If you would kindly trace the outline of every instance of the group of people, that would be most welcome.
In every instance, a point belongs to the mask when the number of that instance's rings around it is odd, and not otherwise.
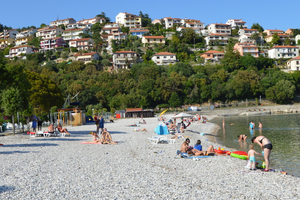
[[[181,153],[185,153],[190,155],[191,154],[197,156],[215,155],[214,148],[212,145],[209,146],[206,151],[203,151],[202,149],[201,140],[197,140],[197,143],[193,146],[195,147],[189,146],[190,142],[190,140],[188,137],[182,144],[180,149]]]
[[[52,133],[54,133],[56,129],[61,133],[65,133],[67,137],[68,136],[70,135],[70,134],[67,129],[68,128],[63,128],[61,124],[59,123],[55,128],[54,126],[51,122],[50,125],[48,127],[48,133],[54,134]]]
[[[116,144],[112,139],[111,135],[104,126],[104,119],[102,115],[99,118],[97,114],[95,114],[94,118],[96,126],[96,132],[92,132],[93,140],[98,143],[105,144]],[[101,130],[101,132],[98,131]]]

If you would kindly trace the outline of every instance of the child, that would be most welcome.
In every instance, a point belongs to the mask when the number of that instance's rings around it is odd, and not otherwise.
[[[256,170],[256,165],[255,154],[259,155],[263,155],[258,153],[254,150],[254,146],[255,145],[251,144],[249,146],[250,151],[249,149],[248,154],[248,158],[250,162],[250,170]]]

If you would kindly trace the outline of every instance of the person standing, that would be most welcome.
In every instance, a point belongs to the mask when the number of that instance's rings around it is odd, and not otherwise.
[[[269,170],[269,163],[270,163],[269,159],[271,151],[273,148],[272,144],[271,143],[266,137],[262,136],[258,136],[256,137],[252,137],[251,141],[253,142],[251,143],[255,143],[257,144],[261,147],[263,156],[264,156],[265,161],[266,165],[266,168],[262,171],[268,172]]]
[[[95,114],[94,119],[96,126],[96,132],[98,135],[99,129],[99,119],[97,114]]]
[[[99,119],[99,127],[101,130],[101,134],[103,132],[104,124],[104,120],[102,114]]]
[[[32,124],[33,132],[36,132],[37,123],[37,119],[35,115],[32,115],[31,121],[32,119]]]
[[[38,127],[38,131],[42,131],[42,120],[37,116]]]

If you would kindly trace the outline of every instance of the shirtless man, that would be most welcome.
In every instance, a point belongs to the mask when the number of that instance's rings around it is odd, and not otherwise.
[[[48,126],[48,133],[54,133],[54,127],[52,123]]]
[[[109,132],[108,133],[106,128],[105,127],[101,135],[101,139],[99,140],[97,140],[97,142],[101,142],[103,144],[116,144],[113,140],[112,142],[112,138]]]

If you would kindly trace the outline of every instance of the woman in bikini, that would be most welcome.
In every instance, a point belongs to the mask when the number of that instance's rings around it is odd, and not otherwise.
[[[57,127],[55,129],[57,128],[60,133],[63,133],[70,134],[66,128],[62,128],[61,124],[59,123]]]
[[[258,137],[254,137],[251,139],[252,143],[255,143],[259,145],[263,151],[263,153],[265,161],[266,167],[264,171],[266,172],[269,171],[269,163],[270,163],[269,159],[271,151],[273,147],[271,143],[266,137],[262,136],[256,136]]]
[[[236,136],[239,138],[239,141],[246,141],[247,137],[247,135],[240,135]]]

